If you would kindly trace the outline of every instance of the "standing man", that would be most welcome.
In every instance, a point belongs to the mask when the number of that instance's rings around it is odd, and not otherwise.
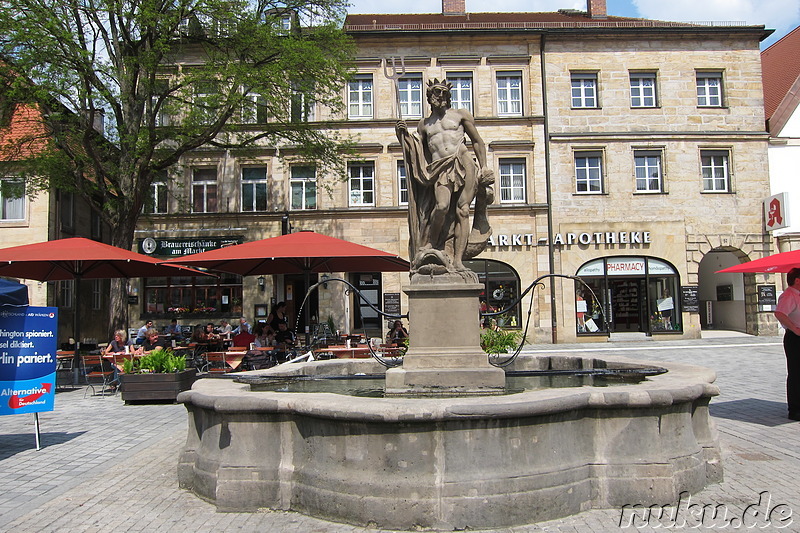
[[[788,418],[792,420],[800,420],[800,268],[793,268],[787,275],[787,288],[780,296],[774,315],[786,331],[783,342],[785,354],[787,359],[787,388]]]
[[[451,108],[451,84],[446,80],[432,79],[428,84],[426,95],[431,107],[431,115],[418,121],[417,136],[409,133],[405,121],[401,119],[396,123],[396,134],[403,150],[409,184],[409,207],[410,253],[412,260],[412,273],[434,274],[469,271],[462,263],[463,259],[473,257],[482,250],[491,232],[486,215],[486,205],[493,200],[493,173],[487,166],[485,145],[475,126],[475,120],[468,110]],[[469,223],[470,203],[476,199],[475,213],[471,229]],[[472,143],[474,157],[465,144],[465,134]]]

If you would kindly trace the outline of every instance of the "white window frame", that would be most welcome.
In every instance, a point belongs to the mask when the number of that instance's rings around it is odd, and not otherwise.
[[[570,77],[571,81],[571,107],[574,109],[594,109],[599,108],[598,73],[578,72],[573,72]]]
[[[149,202],[145,202],[143,206],[143,212],[146,214],[168,214],[168,191],[166,181],[162,179],[155,179],[151,184],[148,198]]]
[[[374,111],[374,91],[373,78],[372,74],[358,74],[352,80],[348,82],[348,118],[358,120],[372,119]]]
[[[497,71],[495,77],[498,116],[523,116],[523,77],[522,72],[518,70],[512,71]]]
[[[295,211],[300,210],[313,210],[317,209],[317,194],[316,171],[315,167],[308,165],[293,165],[290,170],[290,208]],[[305,170],[310,168],[310,175],[302,175],[309,173]],[[309,202],[309,198],[313,198],[313,205]],[[296,198],[299,198],[299,203],[294,202]],[[299,195],[294,194],[299,190]]]
[[[714,107],[716,108],[723,107],[723,75],[721,71],[711,71],[707,72],[696,72],[696,79],[697,101],[697,107]]]
[[[267,124],[267,119],[266,100],[262,94],[251,92],[243,97],[241,119],[241,124]]]
[[[308,98],[307,94],[301,91],[297,84],[293,84],[290,106],[291,121],[296,122],[310,122],[315,120],[315,105],[312,99]]]
[[[198,167],[192,169],[192,181],[191,185],[192,197],[192,202],[191,204],[193,213],[213,213],[218,212],[218,178],[217,169],[212,167]],[[207,172],[214,172],[214,179],[197,179],[199,173],[204,173]],[[202,210],[196,209],[198,200],[198,192],[202,197]],[[213,209],[210,209],[210,204],[209,200],[213,198]]]
[[[574,153],[575,171],[575,187],[576,194],[602,194],[604,190],[603,161],[603,155],[601,151],[589,150],[584,151],[577,151]]]
[[[451,107],[455,109],[465,109],[473,113],[473,72],[468,72],[461,71],[457,72],[447,72],[446,79],[451,83],[453,87],[451,91]]]
[[[526,202],[526,162],[524,158],[504,158],[499,160],[499,171],[500,181],[499,185],[500,199],[500,204],[517,204]]]
[[[634,171],[635,189],[637,193],[660,193],[664,191],[663,157],[661,151],[647,150],[634,150]]]
[[[402,118],[421,118],[423,113],[423,95],[425,91],[423,81],[422,73],[408,73],[397,81],[401,112]]]
[[[348,163],[348,193],[349,191],[348,206],[375,206],[375,164],[371,161],[366,162]],[[369,170],[369,172],[364,171]]]
[[[21,178],[11,177],[0,178],[0,222],[17,222],[26,220],[26,212],[27,196],[25,192],[25,183]],[[22,189],[19,197],[11,193],[10,189],[19,185]]]
[[[657,107],[658,102],[657,97],[656,72],[632,72],[629,77],[630,81],[631,108],[650,108]]]
[[[397,160],[396,168],[397,170],[396,174],[397,176],[398,192],[398,205],[408,205],[408,200],[409,196],[407,175],[404,160]]]
[[[730,193],[731,191],[730,151],[722,149],[705,149],[700,151],[700,161],[703,186],[703,192],[712,193]]]
[[[268,208],[268,167],[264,165],[255,166],[243,166],[240,171],[241,193],[240,212],[265,212]],[[245,194],[246,189],[250,191],[250,198],[249,205],[246,201]],[[246,174],[254,177],[245,177]]]

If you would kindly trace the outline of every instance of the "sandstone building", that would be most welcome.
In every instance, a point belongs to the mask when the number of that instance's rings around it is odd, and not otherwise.
[[[453,105],[470,109],[488,149],[488,162],[496,174],[495,202],[488,210],[494,233],[488,250],[469,263],[485,283],[484,308],[503,309],[539,277],[549,273],[579,277],[584,283],[564,278],[546,279],[516,307],[496,320],[506,328],[524,328],[531,310],[529,340],[543,342],[605,341],[610,335],[699,337],[701,324],[756,333],[774,332],[774,320],[758,308],[754,278],[737,285],[713,272],[726,264],[771,253],[762,218],[762,202],[770,192],[759,42],[771,33],[762,26],[675,23],[609,16],[604,0],[588,0],[587,11],[565,10],[554,13],[466,13],[464,1],[444,0],[441,14],[349,15],[345,27],[358,46],[354,77],[340,93],[347,105],[345,117],[297,100],[291,108],[299,119],[318,122],[355,140],[358,157],[349,160],[347,177],[319,176],[312,165],[295,157],[290,147],[265,146],[245,151],[200,149],[181,162],[179,188],[155,183],[152,203],[137,232],[140,251],[165,256],[277,235],[283,230],[310,230],[407,256],[407,189],[401,152],[394,130],[399,111],[410,126],[428,113],[424,84],[434,78],[447,78],[453,85]],[[184,323],[203,322],[203,315],[190,312],[200,306],[226,316],[265,317],[271,302],[286,301],[294,314],[307,290],[300,275],[262,279],[226,277],[216,281],[183,279],[146,280],[139,290],[141,305],[133,311],[166,322],[176,308],[185,311]],[[385,331],[385,323],[340,285],[331,283],[312,299],[312,322],[332,320],[340,331],[367,329],[375,335]],[[381,307],[398,301],[405,312],[404,274],[363,272],[344,275]],[[246,127],[257,128],[266,117],[257,117]]]

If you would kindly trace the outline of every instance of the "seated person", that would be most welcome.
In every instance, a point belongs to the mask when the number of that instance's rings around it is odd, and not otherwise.
[[[290,353],[292,353],[296,343],[296,339],[293,331],[289,329],[287,323],[280,323],[278,326],[278,331],[275,336],[275,340],[277,347],[277,351],[276,356],[278,360],[285,360]]]
[[[148,353],[158,347],[164,348],[163,340],[160,339],[159,333],[156,329],[152,328],[147,331],[145,341],[140,345],[139,353]]]
[[[135,344],[140,344],[144,341],[146,336],[146,332],[153,327],[153,320],[147,320],[143,326],[139,328],[135,342]]]
[[[256,338],[254,342],[256,347],[271,347],[275,346],[275,335],[266,325],[260,324],[256,328],[254,332]]]
[[[105,350],[105,354],[118,353],[125,352],[125,346],[132,346],[133,343],[127,337],[125,330],[120,329],[114,332],[114,339],[110,342]]]
[[[242,324],[240,327],[240,333],[234,336],[232,340],[233,344],[231,345],[238,347],[249,347],[252,342],[253,344],[256,338],[257,337],[249,332],[249,328],[247,324]]]
[[[191,337],[190,342],[197,343],[205,343],[205,328],[199,324],[195,328]]]
[[[177,319],[172,318],[170,325],[166,329],[166,334],[171,336],[172,340],[179,341],[183,340],[183,335],[182,331],[180,327],[177,323]]]
[[[394,321],[392,329],[388,332],[387,337],[387,343],[392,344],[401,344],[408,338],[408,334],[407,330],[403,326],[402,321],[398,320]]]

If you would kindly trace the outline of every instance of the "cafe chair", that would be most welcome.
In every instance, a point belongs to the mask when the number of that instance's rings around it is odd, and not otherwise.
[[[95,385],[99,385],[101,389],[101,397],[105,396],[106,389],[110,387],[113,380],[114,373],[112,369],[106,370],[103,357],[98,354],[85,354],[81,356],[81,369],[87,386],[84,392],[84,399],[90,387],[91,388],[93,397],[96,394],[95,389]]]
[[[227,373],[231,371],[231,367],[227,364],[225,352],[212,352],[210,351],[205,353],[206,364],[202,371],[209,373]]]

